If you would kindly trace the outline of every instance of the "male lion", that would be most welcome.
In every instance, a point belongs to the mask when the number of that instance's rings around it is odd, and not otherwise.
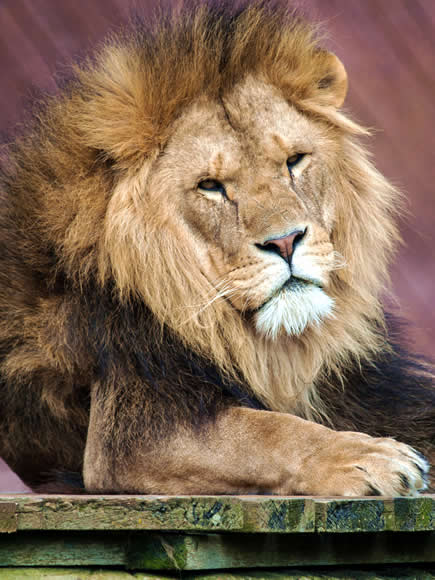
[[[234,11],[205,4],[176,12],[112,38],[94,59],[79,67],[60,95],[37,110],[30,125],[9,148],[1,177],[0,250],[0,454],[27,484],[38,490],[54,473],[83,472],[86,491],[184,494],[249,493],[353,495],[413,495],[427,487],[429,464],[421,453],[435,457],[434,379],[423,363],[405,354],[388,328],[379,300],[387,278],[386,268],[398,237],[394,222],[398,193],[372,166],[356,138],[365,131],[339,111],[348,88],[344,67],[334,55],[319,48],[312,28],[284,7],[256,4]]]

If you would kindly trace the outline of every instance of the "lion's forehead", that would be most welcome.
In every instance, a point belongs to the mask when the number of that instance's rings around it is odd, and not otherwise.
[[[258,79],[247,77],[243,82],[238,84],[229,95],[222,99],[228,119],[245,141],[251,141],[255,146],[251,148],[256,152],[260,151],[275,159],[281,155],[285,146],[287,155],[292,149],[306,149],[312,147],[312,142],[317,132],[314,124],[294,107],[284,99],[277,88]]]
[[[201,99],[186,110],[175,125],[173,134],[167,148],[167,159],[177,158],[177,163],[193,167],[196,173],[213,175],[216,179],[230,179],[254,166],[266,170],[268,165],[285,162],[286,158],[294,152],[309,152],[313,150],[319,129],[307,118],[286,102],[277,89],[258,80],[248,79],[238,85],[218,102],[205,99]]]

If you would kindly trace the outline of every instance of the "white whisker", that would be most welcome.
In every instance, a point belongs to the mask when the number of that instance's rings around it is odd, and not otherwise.
[[[340,253],[334,250],[333,255],[334,261],[332,267],[333,270],[337,270],[339,269],[346,268],[347,267],[347,263],[345,257]]]
[[[201,305],[195,305],[197,306],[192,305],[186,306],[190,308],[195,308],[196,312],[195,312],[189,317],[185,321],[185,323],[193,319],[198,316],[208,308],[215,302],[220,299],[229,297],[229,296],[233,295],[238,291],[235,289],[230,287],[226,287],[220,291],[214,296],[209,300]]]

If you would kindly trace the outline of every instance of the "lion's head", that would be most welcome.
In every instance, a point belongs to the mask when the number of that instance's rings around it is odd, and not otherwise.
[[[372,166],[354,136],[365,132],[340,111],[347,89],[346,73],[338,58],[318,47],[313,28],[282,7],[257,4],[230,15],[203,4],[195,11],[158,18],[152,26],[110,40],[95,60],[78,70],[65,95],[46,109],[43,126],[52,136],[37,163],[50,158],[52,180],[45,190],[46,231],[60,252],[66,274],[80,283],[93,276],[104,285],[114,281],[122,300],[133,294],[143,299],[158,321],[172,329],[186,345],[212,360],[222,371],[243,379],[256,394],[273,408],[309,414],[317,377],[355,357],[367,356],[378,347],[378,329],[383,319],[378,297],[386,281],[386,266],[397,236],[392,217],[395,211],[396,192]],[[62,183],[62,197],[54,183]]]
[[[224,298],[261,335],[274,339],[283,334],[300,335],[307,326],[316,324],[333,315],[334,293],[327,293],[332,283],[331,274],[337,264],[337,256],[331,238],[335,217],[333,189],[324,187],[330,167],[334,166],[337,147],[327,130],[310,120],[287,101],[276,88],[258,77],[246,77],[218,101],[203,98],[186,110],[177,121],[163,156],[156,164],[150,182],[150,192],[157,191],[159,197],[166,192],[173,192],[165,204],[181,222],[191,241],[190,255],[194,256],[201,272],[214,290],[213,300]]]

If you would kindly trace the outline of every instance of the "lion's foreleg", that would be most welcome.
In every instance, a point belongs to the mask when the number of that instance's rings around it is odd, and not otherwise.
[[[199,494],[262,493],[331,495],[410,494],[423,487],[427,463],[409,447],[389,439],[375,439],[361,433],[337,432],[320,425],[286,414],[233,407],[223,410],[216,419],[199,431],[182,426],[166,439],[153,446],[139,440],[128,453],[115,455],[109,444],[102,444],[100,433],[105,423],[97,405],[92,413],[85,458],[84,475],[87,490],[95,492],[103,491],[178,494]]]

